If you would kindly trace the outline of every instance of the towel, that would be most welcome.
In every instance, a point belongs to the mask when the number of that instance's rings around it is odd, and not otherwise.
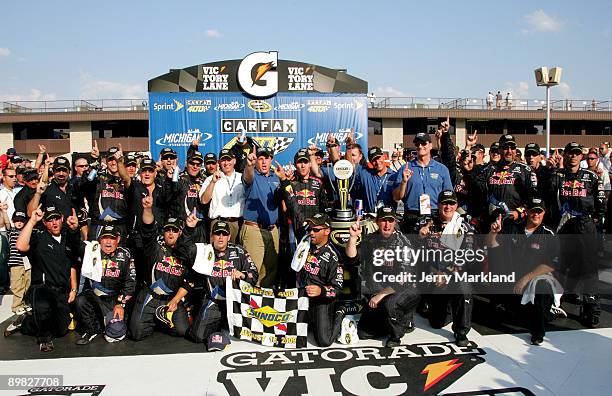
[[[197,251],[196,256],[193,267],[193,270],[198,273],[209,276],[212,274],[215,258],[213,246],[209,244],[199,243],[195,243]]]
[[[556,278],[550,273],[538,276],[533,279],[528,283],[523,292],[521,303],[523,306],[530,302],[534,304],[536,293],[536,286],[537,282],[541,280],[549,283],[553,291],[554,297],[554,301],[553,305],[556,307],[560,307],[561,301],[562,296],[564,291],[562,286]]]
[[[91,242],[89,241],[85,241],[85,245],[86,244],[82,267],[82,275],[96,282],[100,282],[102,277],[103,270],[102,265],[101,252],[99,243],[96,241]]]
[[[310,247],[310,237],[306,234],[298,245],[294,254],[293,258],[291,262],[291,268],[296,272],[300,272],[306,261]]]
[[[444,229],[440,238],[440,241],[443,245],[452,250],[460,250],[464,237],[464,231],[462,227],[463,218],[459,214],[455,212],[451,220],[447,224]]]

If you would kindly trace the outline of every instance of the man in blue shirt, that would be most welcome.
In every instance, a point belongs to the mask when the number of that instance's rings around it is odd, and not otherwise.
[[[247,164],[244,170],[243,181],[245,188],[245,202],[243,215],[244,221],[240,234],[240,239],[256,265],[259,276],[257,286],[268,287],[275,286],[279,251],[279,230],[277,226],[280,197],[280,180],[278,174],[283,170],[277,162],[277,167],[272,166],[273,153],[269,148],[261,147],[255,153],[250,153],[247,158]]]
[[[378,147],[373,147],[368,150],[368,159],[373,167],[369,168],[359,164],[355,164],[356,168],[355,172],[357,189],[356,196],[352,197],[354,199],[358,198],[364,200],[364,211],[368,213],[376,213],[377,208],[387,205],[393,205],[393,199],[392,193],[395,186],[396,172],[388,168],[385,162],[382,149]]]
[[[405,209],[404,214],[403,231],[407,233],[413,233],[417,220],[420,216],[436,214],[438,204],[437,197],[442,190],[453,190],[448,168],[444,165],[432,159],[431,154],[432,145],[430,135],[426,133],[418,133],[413,140],[416,146],[417,158],[405,164],[397,174],[396,187],[393,191],[393,199],[397,201],[403,200]]]

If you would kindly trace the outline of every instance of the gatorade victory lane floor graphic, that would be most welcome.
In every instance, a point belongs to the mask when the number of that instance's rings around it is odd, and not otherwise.
[[[287,350],[264,347],[248,342],[233,340],[230,347],[220,352],[205,352],[204,346],[156,333],[150,339],[137,343],[130,341],[108,344],[101,337],[84,347],[74,345],[77,334],[71,333],[56,342],[56,350],[52,353],[40,353],[33,338],[17,334],[0,340],[0,395],[267,395],[438,395],[609,395],[612,384],[609,363],[612,352],[612,329],[556,331],[547,333],[544,343],[540,347],[529,345],[529,334],[503,334],[483,336],[473,329],[469,334],[471,345],[461,348],[454,344],[450,326],[440,330],[433,330],[417,315],[417,330],[403,337],[401,347],[385,348],[382,340],[364,340],[351,347],[337,343],[328,348],[318,348],[309,342],[307,348]],[[0,320],[5,327],[10,316],[10,297],[3,296],[0,306]]]

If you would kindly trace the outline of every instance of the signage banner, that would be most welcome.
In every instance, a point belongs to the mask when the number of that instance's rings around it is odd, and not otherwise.
[[[356,141],[367,148],[367,97],[363,94],[339,94],[279,93],[267,99],[254,99],[239,93],[203,92],[149,92],[149,100],[150,150],[154,159],[158,159],[162,148],[171,146],[179,155],[179,164],[184,164],[188,148],[193,140],[199,139],[200,145],[199,150],[204,154],[210,152],[218,154],[221,149],[233,146],[241,132],[256,140],[259,145],[271,148],[275,151],[275,160],[284,165],[293,161],[293,156],[298,149],[315,144],[323,149],[329,133],[337,137],[341,145],[354,128]]]

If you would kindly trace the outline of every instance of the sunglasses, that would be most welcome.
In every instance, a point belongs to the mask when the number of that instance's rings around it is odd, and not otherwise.
[[[164,232],[168,231],[174,233],[179,233],[180,231],[179,229],[175,227],[169,226],[164,228]]]
[[[395,223],[396,221],[396,219],[394,218],[386,217],[379,220],[380,221],[392,223]]]
[[[74,167],[79,168],[85,168],[90,166],[87,164],[83,165],[77,165]]]
[[[228,233],[224,231],[217,231],[219,232],[214,232],[213,235],[222,236],[230,236],[230,233]]]
[[[16,178],[16,175],[5,175],[5,177],[12,178]]]
[[[191,161],[187,163],[190,164],[188,165],[195,167],[201,167],[203,163],[195,161]]]
[[[162,157],[162,160],[172,160],[177,158],[177,156],[171,155],[167,155]]]
[[[517,146],[515,145],[507,145],[503,147],[502,150],[516,150],[517,148]]]
[[[596,157],[589,157],[586,159],[591,160],[593,161],[599,159]]]
[[[534,208],[529,210],[530,213],[540,214],[544,212],[541,208]]]
[[[423,146],[427,146],[428,142],[417,141],[419,142],[415,142],[416,147]]]
[[[338,146],[338,144],[326,144],[326,147],[329,148],[333,148]]]
[[[329,227],[312,227],[314,228],[310,228],[310,231],[317,233],[322,231],[323,230],[327,229]]]

